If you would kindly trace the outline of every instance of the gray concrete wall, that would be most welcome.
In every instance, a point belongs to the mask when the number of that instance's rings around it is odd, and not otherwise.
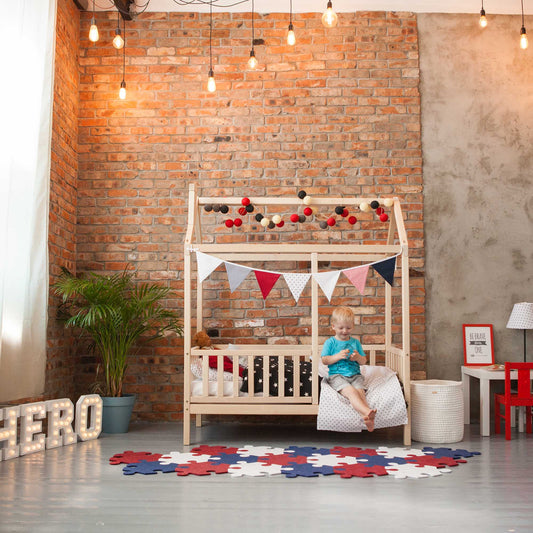
[[[427,369],[429,378],[460,379],[460,366],[463,362],[462,323],[491,323],[494,328],[496,362],[523,359],[523,331],[505,329],[514,303],[533,300],[533,17],[525,18],[531,45],[525,52],[519,48],[520,16],[492,16],[485,31],[480,29],[475,15],[423,14],[418,17],[420,50],[426,255],[427,325]],[[528,360],[533,361],[533,330],[528,333]]]

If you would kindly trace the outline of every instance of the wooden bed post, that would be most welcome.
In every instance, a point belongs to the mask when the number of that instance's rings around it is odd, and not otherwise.
[[[394,198],[394,216],[402,251],[401,255],[402,311],[402,348],[404,353],[402,375],[403,373],[404,390],[404,394],[407,406],[408,418],[408,423],[404,427],[404,445],[411,445],[411,427],[410,376],[410,296],[409,273],[409,259],[408,242],[401,209],[398,198]]]
[[[184,365],[183,369],[184,375],[183,436],[183,441],[184,445],[190,445],[190,426],[191,422],[190,405],[191,343],[192,302],[191,297],[191,253],[192,239],[195,219],[196,207],[194,184],[189,184],[189,199],[188,220],[184,246]]]
[[[313,404],[319,404],[318,370],[319,359],[318,334],[319,323],[318,316],[318,284],[313,275],[312,277],[312,347],[312,380],[312,392]],[[311,270],[312,274],[316,274],[318,271],[318,258],[317,253],[311,253]]]

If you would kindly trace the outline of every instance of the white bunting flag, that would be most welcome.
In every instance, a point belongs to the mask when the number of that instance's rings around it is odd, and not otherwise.
[[[320,286],[322,290],[328,299],[330,301],[341,271],[339,269],[338,271],[326,272],[321,273],[313,274],[313,276]]]
[[[225,262],[225,266],[230,286],[230,292],[233,293],[240,285],[252,270],[251,268],[246,267],[233,263],[229,262]]]
[[[199,282],[202,282],[224,261],[220,259],[198,251],[196,251],[196,254],[198,266],[198,278]]]
[[[296,302],[298,302],[299,298],[309,279],[312,274],[288,273],[284,273],[283,275],[286,282]]]

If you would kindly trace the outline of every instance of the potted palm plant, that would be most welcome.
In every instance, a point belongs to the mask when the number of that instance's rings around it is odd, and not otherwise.
[[[91,273],[85,276],[75,276],[63,268],[63,273],[54,285],[55,293],[63,298],[62,309],[66,327],[75,327],[91,338],[100,361],[99,367],[103,375],[103,431],[107,433],[125,433],[128,429],[135,396],[124,394],[123,385],[129,357],[134,354],[140,345],[163,336],[168,332],[174,332],[179,335],[183,333],[179,318],[176,312],[163,306],[162,302],[170,296],[170,289],[153,283],[134,283],[135,273],[127,270],[109,276],[95,273]],[[119,411],[126,410],[127,421],[118,422]]]

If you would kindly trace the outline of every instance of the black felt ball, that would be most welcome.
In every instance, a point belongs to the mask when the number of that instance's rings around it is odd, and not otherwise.
[[[301,189],[298,193],[298,197],[301,199],[305,198],[306,194],[307,195],[306,191],[302,190]]]
[[[325,229],[329,226],[328,225],[326,221],[321,221],[320,220],[319,225],[321,229]]]
[[[344,210],[344,206],[339,206],[335,207],[335,212],[337,215],[341,215],[342,214]]]
[[[224,214],[228,213],[229,209],[230,208],[226,205],[221,205],[220,208],[220,212],[222,212]]]
[[[215,212],[219,212],[221,207],[220,204],[214,204],[213,207],[213,211]]]
[[[304,215],[299,215],[299,222],[302,223],[306,221],[306,216]]]
[[[204,210],[207,212],[211,212],[213,209],[213,205],[209,204],[207,204],[204,206]]]
[[[267,227],[269,228],[267,229],[273,229],[275,227],[275,223],[272,221],[270,221]]]
[[[374,201],[371,202],[370,205],[372,209],[377,209],[379,206],[380,205],[379,202],[374,200]]]
[[[250,213],[254,211],[254,206],[252,204],[248,204],[245,208],[248,213]]]
[[[257,213],[255,216],[255,220],[258,222],[259,222],[264,218],[262,214],[261,213]]]

